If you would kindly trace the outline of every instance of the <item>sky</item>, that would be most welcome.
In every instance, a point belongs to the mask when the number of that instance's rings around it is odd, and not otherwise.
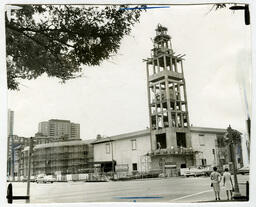
[[[153,46],[152,39],[155,35],[155,29],[159,23],[168,28],[168,32],[172,39],[173,50],[177,54],[186,54],[183,64],[187,90],[187,94],[190,122],[193,126],[223,128],[227,128],[229,124],[234,128],[243,132],[246,130],[245,122],[247,115],[245,96],[248,100],[249,114],[251,110],[251,91],[250,87],[251,67],[251,45],[250,26],[245,25],[242,11],[233,12],[228,9],[212,10],[210,13],[211,6],[173,6],[163,9],[153,9],[143,12],[139,22],[134,26],[130,35],[125,37],[121,43],[121,47],[117,55],[111,59],[102,63],[99,67],[84,67],[83,77],[68,81],[63,85],[57,78],[50,78],[44,75],[34,80],[21,80],[20,91],[8,91],[8,107],[14,111],[14,134],[28,137],[33,136],[38,130],[38,123],[52,119],[65,119],[80,124],[81,139],[89,139],[96,138],[97,134],[108,136],[145,129],[149,126],[149,122],[146,77],[146,64],[142,61],[150,56],[150,51]]]

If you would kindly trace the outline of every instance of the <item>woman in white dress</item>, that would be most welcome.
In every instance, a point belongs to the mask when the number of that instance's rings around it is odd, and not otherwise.
[[[226,168],[224,173],[223,174],[223,186],[225,186],[225,188],[227,196],[227,200],[229,200],[229,196],[230,194],[230,199],[232,199],[233,181],[232,183],[232,181],[231,174],[228,169],[229,168]]]

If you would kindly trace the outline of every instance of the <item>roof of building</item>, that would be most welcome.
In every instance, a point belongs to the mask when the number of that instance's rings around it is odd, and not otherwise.
[[[127,133],[117,135],[104,138],[97,139],[97,140],[92,143],[93,144],[97,144],[111,141],[125,139],[142,136],[145,135],[150,135],[150,129],[147,129],[143,130]],[[226,132],[226,129],[218,128],[199,127],[198,127],[190,127],[191,132],[211,133],[215,133],[222,134]]]
[[[115,140],[118,140],[131,138],[138,137],[146,135],[150,135],[150,129],[143,129],[145,130],[141,130],[127,133],[117,135],[104,138],[97,139],[97,140],[92,143],[93,144],[95,144],[107,142]]]
[[[70,120],[66,120],[58,119],[50,119],[49,121],[62,122],[66,122],[70,123]]]
[[[191,132],[195,132],[210,133],[219,133],[223,134],[221,133],[226,133],[226,129],[220,128],[216,128],[200,127],[190,127]]]
[[[77,145],[81,145],[90,144],[96,140],[94,139],[91,139],[87,140],[71,140],[58,142],[54,142],[43,144],[39,144],[35,145],[34,149],[38,149],[54,147],[71,146]],[[28,146],[24,148],[24,151],[28,150],[29,148]]]

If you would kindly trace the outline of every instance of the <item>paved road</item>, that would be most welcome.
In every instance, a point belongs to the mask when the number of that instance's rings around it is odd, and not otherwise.
[[[31,183],[31,203],[59,203],[82,202],[157,202],[188,202],[209,201],[213,200],[213,192],[210,183],[209,177],[186,178],[180,177],[173,177],[175,178],[161,179],[151,179],[127,181],[93,183],[77,182],[42,184]],[[25,195],[26,191],[26,183],[19,183],[17,182],[13,184],[14,195]],[[239,175],[239,183],[245,183],[249,179],[248,175]],[[245,185],[241,184],[240,187],[242,194],[245,194]],[[221,196],[222,200],[226,198],[225,192],[222,190]],[[24,201],[14,201],[14,203],[24,203]]]

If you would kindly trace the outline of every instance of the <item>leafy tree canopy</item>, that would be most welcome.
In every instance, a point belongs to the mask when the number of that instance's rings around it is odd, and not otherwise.
[[[229,127],[227,128],[227,132],[225,136],[225,141],[229,144],[236,144],[240,142],[242,133],[234,129],[233,130],[229,124]]]
[[[18,5],[23,8],[19,10],[13,10],[14,14],[11,19],[6,18],[6,40],[7,62],[8,89],[18,90],[20,79],[34,79],[45,73],[49,76],[60,78],[63,81],[74,78],[81,75],[81,65],[93,66],[98,65],[105,60],[116,54],[120,46],[120,43],[123,37],[130,34],[132,26],[138,22],[142,9],[131,10],[119,9],[126,6],[88,7],[84,6],[58,5]]]

